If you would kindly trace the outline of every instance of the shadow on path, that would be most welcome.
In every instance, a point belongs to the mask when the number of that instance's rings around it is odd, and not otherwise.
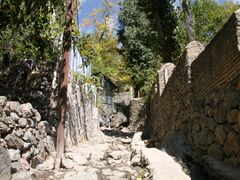
[[[121,130],[113,129],[103,129],[101,130],[104,134],[104,135],[112,137],[127,138],[132,138],[134,134],[134,132],[122,132]]]

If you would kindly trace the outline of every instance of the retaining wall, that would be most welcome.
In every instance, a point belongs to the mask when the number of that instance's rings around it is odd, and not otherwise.
[[[163,66],[160,71],[167,71],[167,74],[172,74],[167,83],[159,85],[157,83],[162,82],[161,79],[165,79],[166,73],[158,74],[156,82],[158,82],[153,86],[150,107],[150,116],[149,123],[153,133],[152,135],[155,140],[161,142],[161,146],[167,149],[168,152],[180,157],[187,156],[196,156],[200,163],[206,163],[210,159],[218,162],[224,166],[230,166],[236,168],[240,168],[240,77],[239,73],[240,67],[240,46],[239,42],[240,36],[240,12],[238,9],[205,49],[199,42],[191,42],[188,46],[174,69]],[[163,92],[161,93],[163,85],[165,85]]]

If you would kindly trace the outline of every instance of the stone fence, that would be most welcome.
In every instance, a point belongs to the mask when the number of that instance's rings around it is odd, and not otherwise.
[[[150,102],[150,113],[149,124],[152,131],[152,136],[156,141],[161,142],[161,147],[166,149],[169,153],[179,157],[189,156],[205,166],[213,175],[221,178],[226,177],[232,179],[240,178],[239,173],[229,173],[226,176],[226,168],[232,168],[239,172],[240,162],[240,60],[240,45],[239,41],[240,37],[240,12],[238,9],[231,17],[206,48],[196,41],[190,43],[183,54],[175,68],[173,64],[164,65],[158,73],[156,82],[152,90],[152,96]],[[225,171],[220,170],[224,166]]]
[[[55,151],[54,138],[56,130],[50,128],[48,121],[43,121],[39,112],[35,109],[34,109],[30,103],[21,104],[16,101],[7,101],[7,98],[3,96],[0,96],[0,147],[6,148],[10,157],[11,161],[11,172],[14,173],[23,170],[23,171],[30,170],[31,166],[33,168],[42,163],[49,155]],[[4,165],[5,161],[0,161],[0,170]]]
[[[24,68],[23,63],[17,63],[12,64],[5,69],[0,68],[0,95],[5,96],[12,101],[17,101],[21,103],[30,102],[34,108],[38,110],[43,120],[49,122],[49,127],[53,127],[57,128],[58,120],[59,116],[57,102],[59,98],[57,90],[58,92],[59,87],[57,85],[54,90],[52,86],[53,79],[57,79],[56,80],[55,84],[58,85],[59,79],[59,68],[55,67],[54,63],[50,62],[37,64],[33,72],[29,75]],[[86,94],[83,89],[78,85],[82,83],[80,83],[75,80],[72,74],[69,77],[68,94],[67,111],[65,124],[66,130],[65,136],[66,134],[65,143],[66,147],[76,146],[84,140],[89,140],[92,138],[96,137],[96,133],[100,132],[99,125],[98,113],[98,109],[92,105],[92,99],[91,94]],[[57,76],[53,77],[56,72]],[[56,71],[55,73],[54,68]]]

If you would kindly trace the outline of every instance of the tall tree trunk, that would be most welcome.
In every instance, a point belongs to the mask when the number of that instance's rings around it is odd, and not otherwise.
[[[67,95],[68,77],[69,69],[70,53],[72,38],[72,29],[73,9],[73,0],[68,0],[67,7],[66,27],[64,33],[64,37],[63,44],[64,44],[63,48],[64,52],[63,61],[60,84],[61,84],[60,89],[60,101],[59,118],[59,122],[57,130],[57,141],[56,146],[57,150],[55,165],[55,169],[59,169],[61,164],[63,153],[64,155],[64,140],[65,118],[67,102]]]
[[[185,28],[187,35],[188,41],[190,42],[195,40],[194,37],[193,23],[193,19],[189,5],[189,0],[183,0],[182,4],[182,8],[184,13],[185,18],[184,22],[185,24]]]

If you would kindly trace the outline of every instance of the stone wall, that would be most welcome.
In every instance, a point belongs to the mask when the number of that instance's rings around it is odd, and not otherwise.
[[[146,103],[144,99],[142,98],[134,98],[130,101],[129,110],[129,124],[128,128],[133,131],[143,131],[145,127],[145,123],[147,118],[147,112]]]
[[[70,80],[68,86],[68,96],[66,120],[65,129],[66,127],[65,134],[65,138],[66,136],[65,143],[66,147],[69,148],[72,146],[76,146],[82,142],[90,139],[99,135],[100,130],[99,121],[98,108],[94,107],[92,103],[91,95],[90,94],[88,95],[84,93],[84,92],[75,80],[70,75]]]
[[[128,126],[129,122],[129,106],[131,98],[131,93],[129,92],[118,92],[120,93],[115,93],[113,97],[111,98],[113,99],[111,104],[108,104],[104,102],[105,101],[100,102],[100,123],[102,127],[106,127],[119,128],[124,126],[124,127]],[[102,97],[100,96],[100,98],[104,98]]]
[[[34,108],[38,110],[41,116],[44,121],[48,121],[50,127],[57,127],[58,119],[59,118],[58,113],[57,101],[58,99],[58,87],[55,87],[55,91],[52,91],[52,84],[54,73],[57,74],[56,79],[56,86],[59,79],[59,75],[58,71],[53,63],[49,63],[37,64],[33,71],[29,77],[27,76],[27,72],[23,64],[20,62],[18,63],[9,65],[7,69],[0,69],[0,95],[6,96],[9,100],[14,101],[18,101],[21,103],[30,102]],[[72,146],[76,145],[81,141],[90,139],[92,137],[96,136],[96,132],[99,131],[98,109],[92,106],[92,102],[91,95],[85,94],[76,81],[75,82],[70,74],[68,90],[68,105],[67,109],[66,130],[66,146]],[[57,71],[55,73],[54,69]]]
[[[236,11],[222,29],[205,49],[198,42],[191,42],[187,47],[174,70],[165,87],[163,92],[159,94],[160,90],[157,85],[153,85],[152,95],[150,105],[150,116],[149,123],[153,133],[152,135],[155,140],[161,142],[161,147],[164,147],[170,153],[180,157],[186,156],[197,157],[196,159],[199,163],[208,164],[215,164],[206,162],[216,160],[220,165],[209,168],[216,176],[221,172],[216,172],[217,167],[229,166],[240,168],[240,77],[239,73],[240,67],[240,62],[239,41],[240,35],[239,31],[240,19],[240,11]],[[158,74],[157,83],[164,76]],[[228,172],[228,178],[234,178]],[[159,71],[165,71],[164,68]]]
[[[10,64],[8,68],[4,69],[0,68],[0,80],[1,78],[0,87],[0,95],[5,96],[10,100],[15,101],[19,101],[20,103],[29,102],[39,111],[43,119],[47,120],[48,116],[49,102],[51,87],[53,77],[54,63],[46,63],[37,65],[35,69],[28,78],[26,69],[23,65],[23,63],[17,63]]]
[[[42,120],[39,112],[35,109],[34,109],[30,103],[21,104],[16,101],[7,101],[7,98],[3,96],[0,96],[0,146],[7,149],[12,163],[11,169],[12,173],[22,170],[29,170],[31,165],[32,168],[34,168],[39,164],[41,164],[51,153],[55,151],[54,138],[55,134],[54,129],[51,129],[48,122]]]

